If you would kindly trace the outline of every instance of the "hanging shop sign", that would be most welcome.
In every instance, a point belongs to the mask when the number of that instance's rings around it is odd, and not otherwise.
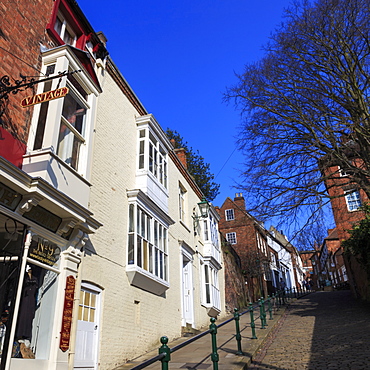
[[[55,244],[48,241],[40,237],[34,236],[32,240],[31,244],[29,248],[28,257],[50,266],[55,266],[59,259],[61,251],[59,247]]]
[[[72,275],[68,276],[66,281],[65,298],[63,311],[62,322],[60,342],[60,349],[64,352],[69,349],[72,319],[73,309],[74,298],[75,286],[75,279]]]
[[[0,184],[0,205],[1,205],[13,211],[14,211],[20,202],[22,198],[22,196],[21,195],[5,185],[1,183]]]
[[[63,97],[67,95],[69,91],[70,90],[66,87],[62,87],[52,91],[45,92],[24,98],[21,102],[20,105],[24,108],[37,104],[49,101]]]

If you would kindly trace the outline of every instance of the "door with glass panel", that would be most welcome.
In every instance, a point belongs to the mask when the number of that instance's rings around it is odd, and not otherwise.
[[[93,370],[97,369],[98,349],[99,319],[100,296],[101,290],[89,284],[82,284],[80,295],[80,299],[78,313],[78,318],[76,340],[76,344],[74,368],[77,369]]]

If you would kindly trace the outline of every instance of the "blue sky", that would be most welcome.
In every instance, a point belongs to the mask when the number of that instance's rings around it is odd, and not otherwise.
[[[239,152],[235,150],[235,143],[241,121],[239,113],[234,110],[233,106],[223,103],[222,98],[225,88],[237,82],[234,72],[241,73],[245,64],[259,60],[263,55],[261,48],[268,40],[270,34],[282,20],[283,9],[289,6],[290,0],[199,0],[195,1],[181,0],[160,0],[156,1],[144,0],[113,0],[104,3],[96,0],[77,0],[95,31],[103,31],[108,40],[107,47],[113,60],[148,111],[153,114],[164,129],[168,127],[179,132],[193,149],[198,149],[200,153],[211,166],[211,172],[217,175],[215,181],[221,184],[219,196],[212,202],[220,207],[227,196],[233,198],[237,189],[233,188],[242,168],[243,158]]]

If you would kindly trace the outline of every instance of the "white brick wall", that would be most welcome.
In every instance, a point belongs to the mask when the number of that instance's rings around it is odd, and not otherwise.
[[[97,119],[94,138],[90,207],[95,216],[103,225],[91,238],[91,243],[85,247],[85,257],[82,264],[82,280],[97,285],[103,289],[101,310],[99,362],[101,370],[110,369],[155,347],[159,347],[159,338],[164,335],[172,339],[181,336],[181,277],[182,259],[179,240],[183,241],[194,250],[193,271],[195,328],[210,324],[205,307],[201,306],[200,273],[200,265],[196,247],[201,255],[201,242],[194,237],[191,214],[199,199],[187,183],[171,160],[169,160],[169,216],[177,222],[169,228],[169,279],[170,287],[163,295],[159,296],[130,285],[126,273],[126,257],[128,209],[127,190],[135,188],[136,143],[137,135],[135,119],[139,114],[120,90],[107,72],[103,84],[103,92],[99,98]],[[187,228],[179,223],[178,200],[178,187],[179,181],[186,187],[188,198]],[[221,292],[223,289],[223,272],[221,269],[219,278]],[[224,307],[224,297],[221,305]]]

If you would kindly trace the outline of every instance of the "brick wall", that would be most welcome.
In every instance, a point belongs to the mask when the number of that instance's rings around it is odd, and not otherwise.
[[[0,78],[3,76],[10,76],[10,84],[14,85],[14,80],[20,80],[20,74],[26,76],[40,76],[39,72],[41,64],[40,51],[40,42],[47,46],[49,39],[45,31],[47,23],[49,22],[54,2],[53,0],[28,0],[30,1],[4,2],[0,2],[0,58],[1,62],[0,67]],[[26,144],[33,111],[33,107],[21,108],[19,103],[25,97],[35,93],[35,88],[22,91],[15,95],[10,94],[9,99],[1,101],[0,106],[3,113],[0,119],[0,126],[4,127],[17,140],[23,144]],[[5,140],[1,142],[2,147],[8,144]]]
[[[219,229],[223,237],[226,237],[227,233],[235,232],[236,234],[237,243],[232,245],[234,249],[239,256],[241,261],[241,270],[249,270],[252,266],[251,261],[251,256],[255,256],[260,252],[258,249],[257,238],[258,228],[255,219],[246,212],[245,201],[241,194],[237,194],[233,201],[229,196],[218,210],[220,216]],[[265,279],[252,277],[246,275],[243,282],[247,281],[248,289],[248,299],[254,301],[262,295],[266,295],[267,289]],[[234,219],[227,222],[225,212],[230,209],[234,209]],[[255,261],[256,258],[252,257]]]

